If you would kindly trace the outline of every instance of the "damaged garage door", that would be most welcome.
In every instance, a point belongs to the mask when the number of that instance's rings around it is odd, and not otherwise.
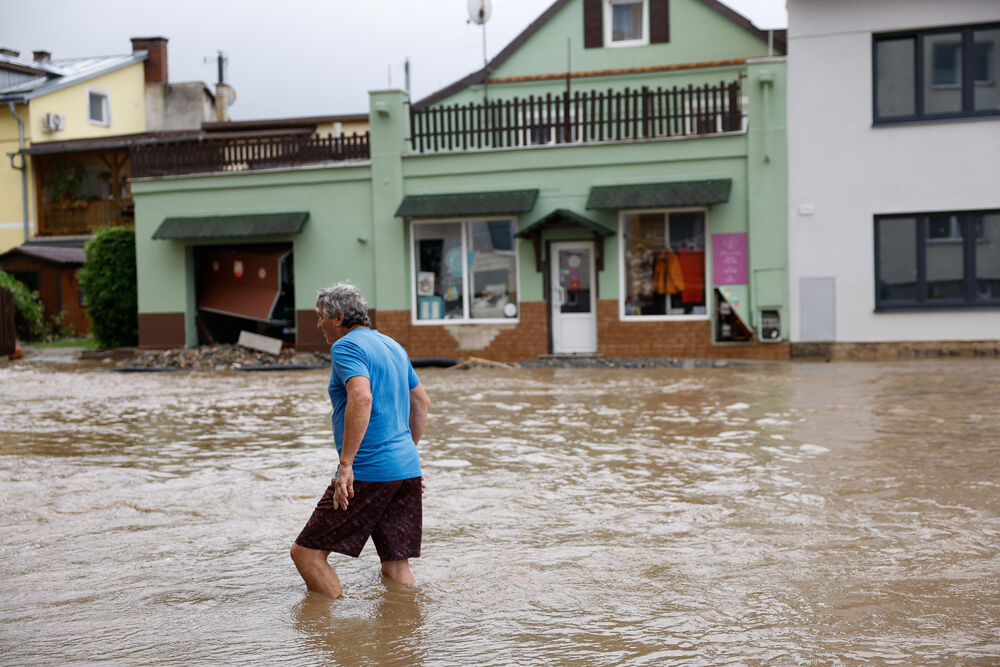
[[[261,244],[202,247],[196,249],[197,283],[197,305],[199,313],[199,337],[206,343],[231,343],[238,339],[240,331],[246,330],[287,340],[294,341],[294,292],[291,244]]]

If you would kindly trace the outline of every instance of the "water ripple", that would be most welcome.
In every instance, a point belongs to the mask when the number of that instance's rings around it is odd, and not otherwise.
[[[152,664],[252,662],[262,664],[680,664],[988,664],[999,659],[1000,537],[999,477],[1000,363],[952,361],[887,364],[767,364],[726,369],[422,371],[421,375],[434,404],[421,449],[426,481],[423,557],[414,562],[417,588],[384,585],[370,548],[359,560],[333,557],[347,594],[337,602],[306,594],[287,557],[287,549],[335,471],[324,372],[114,375],[90,366],[11,364],[0,368],[0,627],[0,650],[10,664],[42,662]]]

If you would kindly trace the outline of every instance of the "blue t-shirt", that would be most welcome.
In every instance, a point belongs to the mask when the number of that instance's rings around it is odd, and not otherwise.
[[[332,425],[338,454],[342,449],[347,398],[346,383],[351,377],[360,376],[367,377],[371,385],[372,409],[368,426],[353,464],[354,478],[359,481],[391,481],[421,476],[419,457],[409,426],[410,408],[410,391],[420,383],[405,351],[396,341],[374,330],[363,327],[351,330],[331,346],[332,371],[328,390],[333,407]]]

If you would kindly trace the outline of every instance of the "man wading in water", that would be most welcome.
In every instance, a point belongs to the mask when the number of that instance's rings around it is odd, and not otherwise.
[[[416,444],[422,435],[430,402],[403,348],[395,341],[371,328],[367,305],[360,289],[342,282],[319,291],[316,304],[319,326],[331,348],[332,371],[328,390],[333,407],[333,432],[340,457],[338,472],[291,549],[291,557],[309,589],[335,598],[342,595],[341,581],[326,559],[333,552],[358,557],[370,535],[380,558],[383,575],[404,585],[415,582],[407,560],[420,555],[422,524],[422,477]]]

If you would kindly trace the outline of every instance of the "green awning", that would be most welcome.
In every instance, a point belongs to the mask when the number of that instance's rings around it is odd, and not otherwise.
[[[166,218],[152,235],[153,239],[188,240],[207,239],[280,236],[297,234],[301,232],[309,216],[309,212],[293,212],[289,213],[255,214],[216,216],[176,217]]]
[[[544,217],[532,223],[515,234],[517,237],[531,239],[534,248],[537,271],[541,272],[543,268],[542,232],[547,229],[564,228],[576,228],[581,227],[590,231],[593,235],[596,253],[595,258],[597,270],[601,271],[604,267],[604,237],[615,235],[615,231],[593,220],[567,209],[556,209]]]
[[[538,189],[521,190],[406,196],[397,210],[394,216],[405,218],[424,218],[518,214],[530,211],[534,206],[539,193]]]
[[[562,227],[582,227],[602,236],[609,236],[615,234],[614,230],[608,228],[601,224],[567,209],[556,209],[544,217],[532,223],[515,234],[517,237],[528,238],[534,233],[543,229]]]
[[[731,179],[706,180],[591,187],[586,209],[606,209],[615,210],[709,205],[728,202],[732,184]]]

